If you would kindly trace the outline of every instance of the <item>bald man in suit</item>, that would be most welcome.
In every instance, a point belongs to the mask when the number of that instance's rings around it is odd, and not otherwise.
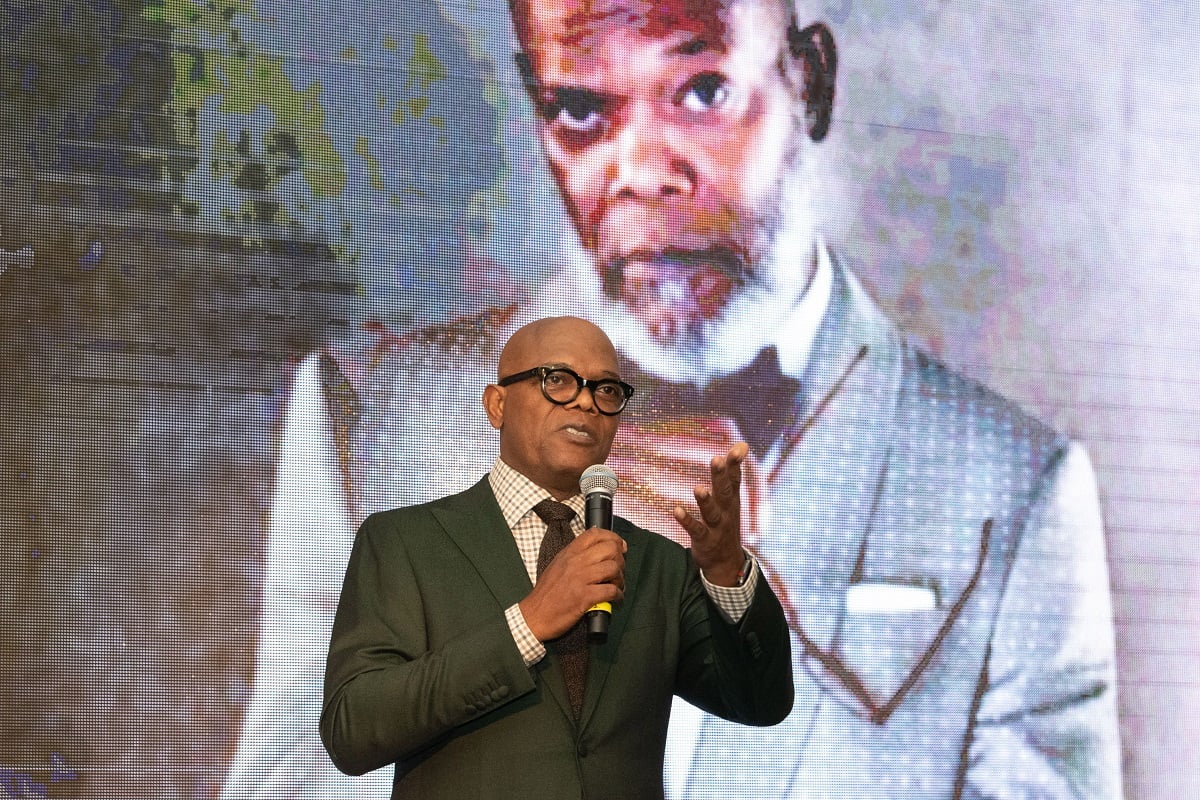
[[[620,381],[616,350],[598,327],[577,317],[559,317],[534,322],[516,331],[500,355],[498,379],[482,392],[487,419],[499,433],[500,454],[489,474],[467,491],[426,504],[374,514],[364,522],[355,541],[332,631],[321,736],[337,767],[355,775],[395,763],[392,798],[664,797],[663,760],[672,698],[677,695],[726,719],[753,725],[773,725],[787,716],[793,695],[788,628],[780,604],[741,543],[740,470],[748,448],[741,442],[711,460],[711,484],[695,488],[698,517],[677,505],[674,516],[691,541],[690,550],[617,517],[612,530],[584,529],[579,479],[587,466],[605,462],[631,387]],[[616,604],[607,640],[599,646],[576,642],[584,613],[599,603]],[[544,553],[554,524],[541,518],[548,503],[574,521],[569,543],[556,553]],[[460,442],[428,441],[429,448],[455,448]]]

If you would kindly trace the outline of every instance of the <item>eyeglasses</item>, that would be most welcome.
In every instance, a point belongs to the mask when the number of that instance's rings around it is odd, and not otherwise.
[[[633,387],[621,381],[613,379],[587,380],[569,368],[540,366],[499,379],[497,385],[503,387],[521,381],[536,377],[540,379],[541,390],[546,399],[557,405],[565,405],[575,400],[583,388],[588,387],[591,391],[595,407],[601,414],[612,416],[619,414],[626,406],[634,391]]]

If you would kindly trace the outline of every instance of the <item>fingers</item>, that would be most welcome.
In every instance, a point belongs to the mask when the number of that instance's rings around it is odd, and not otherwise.
[[[532,590],[520,604],[522,612],[531,631],[542,641],[557,637],[574,625],[587,609],[601,602],[617,603],[624,598],[624,554],[627,550],[627,543],[613,532],[600,529],[590,529],[580,535],[559,553],[538,578]]]
[[[587,549],[598,546],[603,547],[610,545],[614,545],[621,554],[627,552],[627,543],[623,538],[611,531],[599,528],[590,528],[577,536],[573,542],[567,546]]]
[[[731,446],[724,459],[729,465],[739,465],[744,462],[749,453],[749,445],[745,442],[738,442]],[[714,458],[714,462],[723,457],[718,456]]]
[[[579,580],[585,585],[611,584],[623,589],[624,585],[623,558],[619,555],[614,558],[607,559],[581,567],[578,573]]]
[[[694,488],[694,495],[701,519],[709,527],[715,527],[719,526],[724,516],[724,498],[718,498],[711,487],[701,485]]]
[[[748,445],[742,441],[731,447],[726,454],[714,457],[710,463],[711,486],[700,485],[694,488],[694,495],[702,518],[707,525],[714,528],[739,518],[740,514],[742,466],[748,454]]]
[[[676,505],[672,511],[674,518],[693,540],[706,534],[709,526],[692,516],[682,505]]]
[[[589,609],[598,604],[604,602],[615,604],[619,603],[624,597],[624,586],[623,579],[620,585],[614,582],[594,584],[590,586],[590,591],[594,596],[585,600],[586,609]]]
[[[710,462],[711,485],[695,485],[693,492],[703,522],[690,516],[682,506],[677,505],[672,513],[681,526],[693,537],[707,533],[706,528],[716,528],[727,522],[738,520],[740,514],[742,466],[748,455],[748,445],[742,441],[732,446],[726,454],[713,457]]]
[[[748,454],[748,445],[743,442],[738,442],[729,449],[728,453],[723,456],[715,456],[710,463],[710,470],[713,493],[720,497],[738,496],[741,482],[741,466]]]
[[[611,532],[600,529],[590,529],[578,536],[571,546],[577,551],[567,556],[566,549],[559,557],[566,556],[575,562],[575,569],[579,580],[586,584],[612,583],[623,589],[624,585],[624,555],[629,547],[624,539]]]

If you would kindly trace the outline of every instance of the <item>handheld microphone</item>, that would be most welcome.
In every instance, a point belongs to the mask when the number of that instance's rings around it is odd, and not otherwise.
[[[613,522],[613,497],[619,483],[617,476],[614,471],[602,464],[589,466],[580,477],[580,489],[585,498],[585,527],[611,530]],[[601,644],[606,641],[612,609],[611,603],[602,602],[589,609],[585,615],[588,640],[594,643]]]

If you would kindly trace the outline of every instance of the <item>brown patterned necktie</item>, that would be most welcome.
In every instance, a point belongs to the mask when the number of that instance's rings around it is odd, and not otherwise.
[[[581,712],[588,668],[588,654],[585,624],[582,617],[572,629],[559,637],[546,643],[547,648],[555,653],[561,665],[574,715],[577,719]],[[547,530],[539,549],[537,571],[539,577],[558,553],[574,539],[570,524],[577,514],[566,504],[547,498],[534,506],[533,510],[547,525]]]

